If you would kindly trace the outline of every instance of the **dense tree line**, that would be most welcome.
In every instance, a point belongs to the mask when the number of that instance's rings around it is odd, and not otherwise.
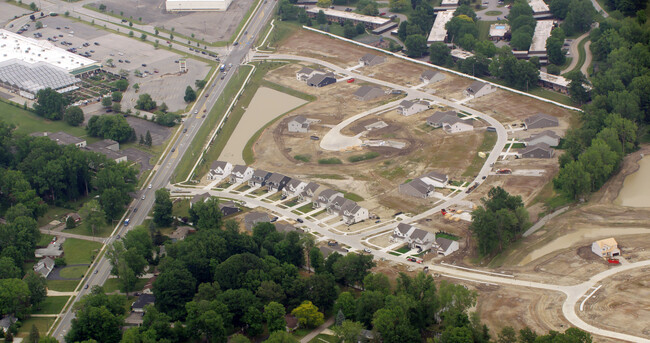
[[[625,154],[634,150],[638,147],[639,127],[645,127],[650,117],[648,117],[650,86],[650,53],[648,49],[650,38],[650,25],[639,18],[626,18],[619,20],[611,17],[600,23],[598,28],[593,29],[590,35],[592,41],[591,48],[594,58],[594,68],[597,72],[590,78],[594,87],[591,91],[592,103],[583,106],[582,127],[568,131],[563,145],[566,150],[560,160],[560,172],[554,180],[555,189],[569,199],[579,199],[600,188],[619,168]],[[589,94],[585,89],[587,82],[583,74],[575,73],[568,76],[571,80],[570,95],[578,102],[583,103],[589,100]]]
[[[509,24],[511,28],[511,37],[510,44],[514,50],[523,51],[527,51],[530,46],[536,25],[536,21],[533,17],[533,11],[527,1],[518,0],[514,2],[508,16]]]
[[[500,252],[506,248],[520,236],[530,226],[528,214],[524,206],[521,196],[512,196],[500,187],[492,187],[488,193],[488,198],[481,199],[482,205],[472,212],[472,221],[470,229],[476,238],[478,243],[478,250],[481,255],[488,255]]]
[[[131,127],[124,116],[117,114],[112,115],[108,115],[94,116],[88,120],[86,128],[88,134],[94,137],[98,137],[107,139],[111,139],[122,143],[136,140],[135,130]],[[110,98],[104,98],[109,100],[110,103]]]

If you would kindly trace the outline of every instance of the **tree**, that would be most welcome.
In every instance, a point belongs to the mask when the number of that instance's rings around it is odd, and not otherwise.
[[[140,95],[136,103],[135,109],[136,108],[142,110],[149,111],[155,109],[157,106],[156,102],[152,100],[151,96],[149,94],[145,93]],[[137,84],[133,86],[135,87]]]
[[[359,23],[355,26],[356,29],[356,33],[360,35],[365,33],[366,32],[365,25],[364,27],[363,23]]]
[[[441,42],[435,42],[431,44],[429,52],[430,52],[430,61],[437,65],[443,66],[447,66],[454,62],[450,54],[451,50],[445,43]]]
[[[398,308],[389,309],[387,308],[383,308],[374,313],[372,324],[382,337],[382,341],[387,343],[410,342],[420,342],[421,340],[420,336],[417,330],[410,325],[408,318],[402,310]]]
[[[98,8],[99,8],[100,11],[104,12],[106,9],[106,5],[102,4],[100,4]]]
[[[120,79],[114,82],[116,83],[113,84],[116,89],[122,92],[126,91],[128,87],[129,84],[127,80],[125,79]]]
[[[176,122],[180,121],[180,115],[172,113],[168,113],[156,112],[155,117],[155,121],[157,124],[170,127],[175,125],[177,123]]]
[[[178,319],[183,317],[186,313],[185,304],[191,300],[194,294],[196,285],[196,280],[188,270],[182,266],[175,264],[168,267],[158,276],[153,285],[153,292],[156,299],[155,305],[157,309],[167,314],[173,319]]]
[[[322,253],[319,248],[315,247],[312,247],[309,251],[309,256],[310,264],[313,269],[315,273],[320,273],[324,272],[324,261],[325,261]]]
[[[549,62],[550,62],[556,65],[563,65],[566,59],[564,52],[562,51],[563,41],[557,38],[549,37],[546,42],[546,46]]]
[[[345,320],[340,326],[338,325],[332,327],[332,330],[336,335],[340,342],[357,342],[359,336],[361,332],[364,328],[361,323],[348,320]]]
[[[144,33],[142,33],[140,37],[141,42],[142,41],[146,41],[147,37],[148,36]]]
[[[15,262],[12,258],[4,256],[5,257],[0,257],[0,279],[21,278],[22,276],[22,271],[17,267]]]
[[[152,137],[149,130],[147,130],[144,141],[144,145],[149,146],[149,148],[152,144]]]
[[[326,17],[323,11],[324,10],[319,10],[316,17],[316,20],[318,24],[323,25],[327,22]]]
[[[111,97],[103,97],[101,103],[103,107],[107,108],[111,108],[112,104],[112,102]]]
[[[298,343],[299,341],[291,334],[285,331],[275,331],[269,336],[270,337],[263,342],[267,343]]]
[[[112,101],[115,102],[119,102],[121,101],[123,97],[123,93],[119,91],[114,91],[116,92],[112,92],[111,97]]]
[[[425,53],[427,49],[426,42],[426,38],[422,35],[417,34],[415,35],[411,35],[407,37],[404,43],[407,49],[408,56],[413,57],[421,57]]]
[[[26,341],[30,343],[38,343],[40,338],[40,335],[38,329],[35,324],[32,324],[32,326],[29,334]]]
[[[344,37],[349,39],[353,38],[357,35],[357,31],[353,25],[351,21],[346,21],[344,25],[343,24],[343,29]]]
[[[320,325],[324,322],[324,316],[322,312],[318,312],[318,308],[310,301],[303,301],[301,305],[295,308],[291,313],[293,315],[297,318],[301,327],[305,327],[314,328]]]
[[[324,8],[329,8],[332,4],[332,0],[318,0],[317,3],[317,7]]]
[[[195,99],[196,101],[196,94],[194,90],[193,90],[191,86],[187,86],[185,92],[184,101],[188,103],[193,102]]]
[[[264,315],[266,319],[267,323],[268,331],[272,333],[276,331],[284,331],[286,324],[284,320],[285,312],[284,306],[276,302],[273,301],[264,306]]]
[[[155,191],[155,198],[153,218],[154,223],[160,227],[170,226],[172,222],[172,209],[173,205],[171,200],[169,190],[162,188]]]
[[[22,280],[15,278],[11,278],[7,279],[0,279],[0,313],[8,314],[12,314],[19,317],[22,317],[27,314],[30,306],[29,298],[30,294],[27,284]]]
[[[94,236],[96,233],[96,229],[103,225],[104,225],[106,216],[100,205],[98,201],[93,199],[85,203],[79,211],[80,216],[82,217],[85,226]]]
[[[72,229],[76,227],[76,223],[72,216],[68,216],[66,220],[66,225],[65,229],[67,230]]]
[[[389,0],[389,6],[391,11],[396,12],[400,12],[405,10],[411,7],[411,4],[409,0]]]
[[[524,27],[520,28],[512,33],[510,44],[514,50],[523,51],[527,51],[529,48],[532,41],[533,31],[528,25]]]
[[[589,0],[575,0],[570,3],[563,26],[564,31],[569,35],[585,32],[590,28],[596,14],[596,12],[593,6]]]
[[[566,74],[565,77],[570,81],[568,89],[570,97],[574,101],[579,104],[583,104],[589,100],[590,96],[588,91],[585,86],[588,85],[588,81],[583,73],[577,69]]]
[[[40,305],[47,295],[46,282],[45,278],[38,274],[30,270],[24,278],[24,280],[27,285],[30,295],[30,301],[33,306],[37,306]]]
[[[36,95],[37,97],[37,101],[34,106],[35,111],[37,115],[49,120],[59,120],[63,119],[64,109],[66,105],[66,101],[63,97],[63,95],[50,88],[46,88],[38,91]]]
[[[41,21],[37,21],[35,24],[35,28],[38,29],[44,28],[43,27],[43,23]]]
[[[135,131],[128,122],[122,115],[114,114],[116,115],[110,115],[94,116],[89,119],[87,123],[86,130],[90,136],[114,140],[121,143],[129,141],[135,141],[136,137]],[[108,99],[111,104],[109,97],[104,99]]]
[[[311,295],[310,299],[313,301],[314,305],[326,311],[332,307],[338,295],[339,289],[332,274],[326,273],[321,273],[313,276],[308,279],[308,286]]]
[[[69,342],[78,342],[92,339],[98,342],[116,343],[121,341],[121,328],[124,324],[124,320],[122,316],[124,309],[119,313],[115,313],[110,310],[108,304],[99,302],[99,299],[91,299],[87,304],[82,304],[81,308],[77,311],[69,332],[64,339]]]
[[[44,336],[46,337],[41,337],[38,342],[39,343],[58,343],[58,340],[55,338],[51,336]]]
[[[33,2],[31,2],[29,6],[31,11],[35,12],[39,10],[38,9],[37,5]]]
[[[195,85],[197,89],[203,89],[207,83],[207,81],[205,80],[195,80]]]
[[[351,319],[355,318],[356,310],[356,302],[354,296],[349,292],[342,292],[339,296],[335,303],[334,307],[334,311],[338,313],[338,311],[342,313],[345,319]]]
[[[121,113],[121,107],[120,103],[113,103],[111,109],[112,107],[113,112],[119,113],[120,111]]]
[[[80,107],[76,106],[71,106],[66,109],[63,118],[66,122],[68,124],[72,126],[77,126],[81,124],[84,120],[84,115],[83,111]]]

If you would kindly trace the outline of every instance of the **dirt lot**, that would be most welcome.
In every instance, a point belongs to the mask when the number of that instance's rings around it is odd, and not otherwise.
[[[221,12],[212,11],[202,12],[191,12],[169,13],[165,11],[165,0],[138,0],[137,6],[134,6],[133,1],[115,0],[103,0],[99,2],[91,4],[96,7],[101,3],[107,6],[108,11],[113,11],[117,14],[123,12],[125,17],[142,18],[142,21],[148,24],[169,29],[174,28],[174,31],[189,36],[193,33],[197,39],[204,39],[209,42],[224,41],[228,40],[235,31],[238,25],[250,7],[256,1],[250,0],[233,1],[227,11]]]
[[[578,314],[587,322],[598,327],[648,338],[650,338],[650,321],[646,320],[650,317],[650,268],[645,268],[626,273],[617,274],[616,277],[607,279],[602,282],[602,286],[585,304],[584,312]]]
[[[560,118],[560,127],[566,127],[569,121],[576,120],[572,118],[575,112],[528,97],[522,96],[514,93],[501,90],[496,90],[498,91],[471,101],[467,104],[475,109],[488,113],[495,118],[505,124],[512,122],[520,123],[527,117],[537,113],[542,112]],[[530,131],[529,134],[534,131]]]

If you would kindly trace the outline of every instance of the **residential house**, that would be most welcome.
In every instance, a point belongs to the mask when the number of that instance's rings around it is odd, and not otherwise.
[[[424,230],[419,229],[414,226],[408,224],[400,223],[393,231],[392,238],[403,241],[408,244],[409,248],[413,249],[417,249],[421,251],[426,251],[430,249],[433,245],[435,241],[435,234]]]
[[[448,121],[448,118],[452,118],[453,117],[458,118],[457,113],[454,111],[444,111],[446,112],[437,111],[426,119],[426,123],[431,126],[435,128],[438,128],[443,126],[446,121]]]
[[[366,208],[362,207],[355,202],[350,200],[346,201],[341,209],[340,215],[342,216],[346,224],[350,225],[356,223],[361,222],[369,218],[369,212]]]
[[[525,119],[524,122],[527,129],[537,129],[551,127],[559,127],[559,121],[556,117],[543,113],[538,113]]]
[[[199,202],[203,202],[207,201],[210,197],[210,193],[209,192],[205,192],[203,193],[194,195],[190,201],[190,207]]]
[[[464,92],[465,96],[476,98],[495,92],[498,89],[490,84],[479,81],[474,81]]]
[[[155,304],[155,296],[152,294],[150,294],[142,293],[134,303],[132,303],[131,308],[132,312],[139,313],[144,313],[144,310],[145,306]]]
[[[242,211],[241,210],[233,201],[229,201],[227,202],[219,203],[218,205],[223,217],[229,216]]]
[[[254,172],[253,168],[243,165],[235,165],[233,168],[229,177],[229,182],[233,184],[239,184],[250,180]]]
[[[326,258],[333,253],[338,253],[342,255],[343,255],[347,254],[348,250],[340,247],[338,246],[330,246],[322,245],[324,246],[319,246],[319,250],[320,250],[324,258]]]
[[[66,217],[66,223],[69,218],[73,218],[72,219],[75,223],[79,223],[80,222],[82,218],[81,217],[78,213],[76,213],[72,212],[74,213],[69,213]]]
[[[209,180],[215,180],[222,179],[226,177],[232,173],[233,167],[231,163],[224,161],[214,161],[211,166],[207,178]]]
[[[256,170],[255,170],[248,182],[250,187],[260,187],[265,185],[267,180],[271,175],[272,173],[266,171],[264,170],[258,169]]]
[[[2,332],[6,334],[8,332],[12,325],[18,321],[18,319],[12,315],[4,315],[0,321],[0,328],[4,331]]]
[[[308,86],[315,87],[322,87],[331,84],[336,83],[336,79],[334,74],[332,73],[328,73],[324,74],[316,74],[310,77],[306,82]]]
[[[382,96],[386,94],[385,93],[381,88],[373,86],[364,85],[359,88],[354,94],[354,95],[357,100],[364,101],[368,101]]]
[[[277,192],[283,190],[286,185],[291,179],[291,178],[279,173],[272,173],[266,182],[266,186],[269,192]]]
[[[49,257],[45,257],[36,263],[33,267],[34,271],[39,274],[43,276],[45,278],[47,278],[55,266],[55,263],[53,259]]]
[[[340,214],[342,208],[346,202],[350,201],[352,201],[343,197],[345,196],[342,195],[338,195],[340,196],[337,196],[331,201],[327,207],[327,212],[331,214]]]
[[[561,137],[551,130],[547,130],[540,133],[531,136],[527,138],[523,139],[523,141],[526,146],[531,145],[535,145],[541,143],[545,143],[550,146],[558,146],[560,142]]]
[[[445,174],[439,173],[434,171],[430,171],[430,172],[423,175],[420,178],[423,182],[429,185],[432,185],[439,188],[444,187],[448,182],[448,176]]]
[[[299,199],[301,202],[306,200],[309,199],[309,200],[313,199],[316,193],[320,186],[320,185],[314,182],[309,182],[304,188],[302,192],[299,195]]]
[[[432,69],[428,69],[423,72],[420,77],[420,80],[425,83],[431,84],[442,80],[446,77],[444,73]]]
[[[36,258],[42,258],[46,257],[55,258],[63,256],[64,252],[62,249],[62,243],[66,238],[62,238],[55,242],[51,242],[44,248],[35,249],[34,254]]]
[[[456,241],[441,237],[436,237],[435,240],[435,246],[436,252],[440,255],[447,256],[456,251],[459,249],[459,245],[458,241]]]
[[[284,317],[286,331],[290,333],[295,331],[299,326],[299,322],[298,318],[297,318],[291,314],[286,314]]]
[[[324,74],[325,72],[321,70],[309,68],[308,67],[304,67],[296,73],[296,77],[298,81],[302,81],[304,82],[306,81],[314,75],[317,74]]]
[[[397,109],[398,113],[399,113],[405,116],[408,116],[425,111],[429,109],[429,103],[425,101],[415,101],[403,100],[399,105]]]
[[[318,196],[313,199],[313,208],[325,208],[329,207],[330,203],[337,197],[342,197],[343,193],[330,189],[323,189],[318,195]]]
[[[380,333],[365,329],[362,329],[359,334],[357,338],[357,343],[366,343],[380,341],[379,336],[379,334]]]
[[[464,132],[473,130],[473,122],[470,120],[463,120],[457,117],[453,117],[449,116],[451,117],[446,117],[443,123],[443,130],[446,132],[451,134],[456,133]]]
[[[171,241],[174,242],[180,241],[185,239],[189,234],[194,233],[197,231],[193,228],[188,226],[183,226],[179,227],[170,234]]]
[[[544,143],[539,143],[535,145],[530,145],[525,148],[519,150],[518,153],[522,158],[550,158],[554,156],[554,151],[548,144]]]
[[[245,215],[244,222],[246,230],[251,231],[252,231],[253,227],[258,223],[266,222],[270,222],[270,218],[267,213],[261,212],[251,212]]]
[[[600,257],[608,258],[616,256],[620,256],[621,252],[615,239],[613,238],[608,238],[602,240],[596,241],[592,243],[592,251]]]
[[[363,65],[364,66],[372,66],[380,64],[384,62],[385,61],[385,57],[368,53],[363,56],[359,59],[359,63]]]
[[[426,198],[430,197],[433,192],[435,191],[435,187],[424,182],[419,178],[417,178],[409,182],[399,185],[399,193],[410,196],[420,198]]]
[[[288,123],[288,131],[291,132],[300,132],[304,133],[309,131],[310,121],[309,123],[308,119],[302,116],[294,116]]]
[[[307,185],[308,184],[296,178],[292,178],[286,185],[283,189],[282,191],[284,196],[290,197],[299,196]]]

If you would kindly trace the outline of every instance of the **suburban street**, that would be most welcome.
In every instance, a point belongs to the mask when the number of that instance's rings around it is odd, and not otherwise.
[[[129,229],[142,223],[146,218],[154,203],[154,190],[166,187],[174,171],[182,157],[186,152],[195,136],[205,120],[202,116],[203,109],[207,109],[207,114],[222,94],[227,84],[243,62],[258,35],[272,15],[275,1],[270,1],[261,5],[251,17],[249,24],[244,28],[247,32],[241,39],[241,43],[233,47],[227,56],[222,56],[222,62],[226,65],[232,64],[232,68],[224,75],[224,80],[219,77],[224,74],[217,73],[204,89],[208,96],[200,93],[194,106],[188,114],[183,124],[178,129],[158,162],[155,166],[149,179],[143,186],[143,190],[139,195],[145,194],[144,200],[140,197],[133,201],[127,214],[130,221],[129,226],[118,225],[111,236],[107,239],[102,251],[112,242],[125,234]],[[95,271],[88,276],[86,281],[79,286],[77,295],[72,302],[73,304],[90,291],[92,286],[103,285],[110,275],[111,268],[110,263],[103,254],[90,268]],[[51,333],[52,336],[62,342],[71,325],[71,321],[74,317],[73,306],[69,306],[66,312],[61,315],[60,321]],[[130,212],[135,208],[139,208],[137,213]],[[181,133],[186,127],[188,132]],[[194,111],[200,111],[197,116]],[[151,189],[147,188],[150,183]]]

